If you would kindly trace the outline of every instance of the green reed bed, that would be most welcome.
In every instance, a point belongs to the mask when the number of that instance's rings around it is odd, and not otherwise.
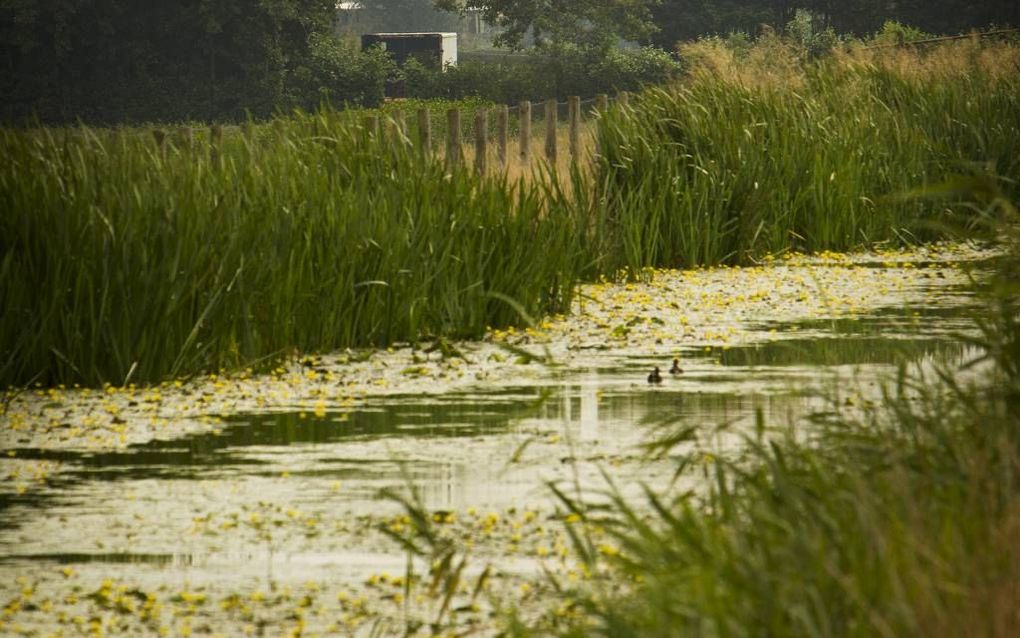
[[[939,206],[895,197],[964,170],[969,162],[990,163],[998,175],[1020,178],[1020,81],[1015,73],[1002,73],[976,62],[960,72],[927,73],[843,60],[828,60],[779,78],[747,69],[741,78],[697,70],[688,84],[648,90],[627,109],[614,109],[599,121],[596,178],[606,196],[605,221],[616,228],[609,251],[622,266],[746,263],[762,255],[792,249],[810,251],[841,250],[881,241],[912,242],[940,237],[943,222],[959,223],[952,213]]]
[[[410,136],[399,137],[384,112],[379,131],[368,131],[366,112],[325,112],[185,135],[176,128],[154,137],[151,129],[0,130],[0,384],[145,381],[268,360],[293,351],[321,351],[436,336],[478,337],[486,328],[520,320],[502,295],[519,300],[532,315],[567,309],[574,283],[627,268],[748,262],[764,254],[790,250],[844,249],[887,240],[908,242],[941,236],[940,222],[957,222],[962,210],[897,197],[979,161],[1006,177],[1020,178],[1020,79],[1008,70],[1018,61],[1014,47],[947,54],[956,66],[936,72],[912,59],[899,66],[840,59],[802,65],[778,65],[789,77],[694,70],[686,85],[649,90],[595,118],[595,157],[566,171],[540,167],[477,178],[469,168],[450,168],[415,147],[415,117],[404,115]],[[442,125],[436,125],[432,145],[441,147]]]
[[[534,315],[566,308],[583,259],[571,214],[552,210],[539,191],[494,178],[479,180],[466,169],[448,169],[386,135],[372,134],[334,114],[278,121],[230,133],[211,151],[207,132],[188,142],[172,131],[160,148],[148,132],[83,130],[0,131],[0,241],[3,257],[0,267],[0,345],[0,383],[156,381],[165,377],[240,365],[294,351],[326,351],[347,346],[380,345],[432,335],[478,337],[488,325],[504,325],[518,319],[517,311],[492,293],[513,297]]]

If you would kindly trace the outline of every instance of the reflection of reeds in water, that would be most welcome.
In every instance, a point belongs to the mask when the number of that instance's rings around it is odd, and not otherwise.
[[[788,339],[759,344],[729,348],[720,352],[720,363],[729,366],[826,366],[876,364],[903,364],[930,357],[940,361],[958,360],[965,348],[959,341],[924,338],[848,337],[827,337],[807,339]]]

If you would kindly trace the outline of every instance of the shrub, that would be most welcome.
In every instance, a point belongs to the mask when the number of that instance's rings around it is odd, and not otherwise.
[[[310,53],[307,65],[299,67],[293,72],[290,105],[312,111],[322,103],[338,105],[379,106],[385,97],[385,82],[395,71],[394,64],[384,51],[375,48],[362,52],[355,42],[342,40],[326,35],[312,35]]]
[[[816,57],[832,50],[839,42],[839,38],[831,27],[821,27],[821,22],[819,18],[808,11],[803,9],[798,9],[795,13],[793,18],[786,26],[787,37],[795,44],[800,47],[808,57]]]
[[[887,20],[879,31],[875,34],[874,39],[875,43],[882,44],[892,44],[910,42],[927,39],[934,38],[933,34],[927,33],[917,28],[903,24],[894,20]]]
[[[444,71],[426,67],[414,61],[406,63],[403,70],[406,94],[410,97],[455,99],[477,97],[499,103],[512,103],[522,100],[540,100],[553,97],[562,99],[569,95],[593,96],[599,93],[612,93],[665,83],[680,73],[680,64],[667,53],[652,47],[632,49],[612,49],[598,56],[574,47],[561,47],[554,52],[533,52],[521,57],[510,57],[498,62],[465,61]]]

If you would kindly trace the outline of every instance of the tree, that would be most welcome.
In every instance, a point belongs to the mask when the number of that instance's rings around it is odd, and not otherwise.
[[[996,24],[1020,26],[1020,0],[855,0],[851,1],[829,0],[664,0],[653,8],[653,19],[659,30],[654,37],[655,44],[671,50],[678,41],[686,41],[705,35],[723,35],[736,31],[754,34],[763,23],[781,30],[792,21],[798,10],[805,10],[838,33],[865,37],[876,33],[887,20],[893,20],[935,34],[952,34]]]
[[[436,9],[431,0],[359,0],[360,10],[364,15],[364,23],[365,31],[384,31],[407,32],[434,31],[453,31],[457,29],[458,23],[457,16],[449,12]]]
[[[692,40],[704,35],[725,35],[733,32],[756,33],[762,24],[776,24],[777,12],[773,2],[750,2],[746,0],[665,0],[653,8],[653,18],[658,30],[653,36],[653,40],[656,45],[671,51],[678,42]]]
[[[335,13],[335,0],[182,0],[172,3],[153,3],[148,0],[0,0],[0,92],[5,120],[36,116],[45,121],[73,121],[77,119],[94,122],[239,118],[247,109],[257,114],[267,114],[282,102],[288,71],[308,56],[310,35],[330,31]]]
[[[495,45],[517,49],[523,48],[525,37],[530,34],[536,46],[549,49],[571,45],[587,51],[606,51],[621,38],[644,42],[655,29],[650,9],[659,0],[436,0],[436,7],[452,11],[479,10],[485,21],[501,30],[495,39]]]

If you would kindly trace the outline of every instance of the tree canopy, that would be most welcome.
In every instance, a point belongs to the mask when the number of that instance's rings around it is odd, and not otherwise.
[[[32,112],[45,120],[124,120],[141,111],[156,119],[207,119],[248,109],[257,113],[270,111],[283,97],[287,70],[308,58],[311,34],[330,30],[335,16],[335,0],[181,0],[170,3],[153,3],[146,0],[0,0],[0,92],[8,119]]]
[[[984,28],[994,24],[1020,26],[1020,0],[855,0],[851,1],[825,0],[661,0],[653,9],[653,20],[658,29],[653,38],[657,45],[670,49],[679,41],[689,40],[704,35],[734,32],[756,33],[764,23],[780,29],[792,19],[797,9],[804,9],[819,17],[827,27],[832,27],[837,33],[864,36],[877,32],[887,20],[894,20],[934,34],[956,33],[974,28]]]
[[[365,31],[392,31],[396,32],[435,31],[456,31],[458,24],[458,17],[453,13],[437,9],[430,0],[359,0],[360,19]]]
[[[659,0],[436,0],[436,6],[451,11],[479,11],[485,21],[499,29],[495,44],[516,49],[523,46],[526,36],[530,36],[538,47],[552,47],[570,44],[586,49],[606,49],[620,38],[643,41],[655,30],[650,8]]]
[[[380,100],[387,64],[382,54],[365,54],[333,37],[338,8],[335,0],[183,0],[153,3],[147,0],[0,0],[0,118],[8,121],[36,117],[45,122],[238,119],[249,113],[259,117],[281,108],[314,106],[319,99],[371,104]],[[436,10],[476,11],[497,30],[496,44],[516,48],[531,44],[569,54],[595,68],[621,38],[655,45],[672,52],[677,42],[713,34],[756,33],[764,23],[781,30],[803,8],[820,28],[861,36],[878,32],[888,19],[934,34],[957,33],[994,24],[1020,26],[1020,0],[360,0],[365,18],[386,30],[453,30],[454,17]]]

